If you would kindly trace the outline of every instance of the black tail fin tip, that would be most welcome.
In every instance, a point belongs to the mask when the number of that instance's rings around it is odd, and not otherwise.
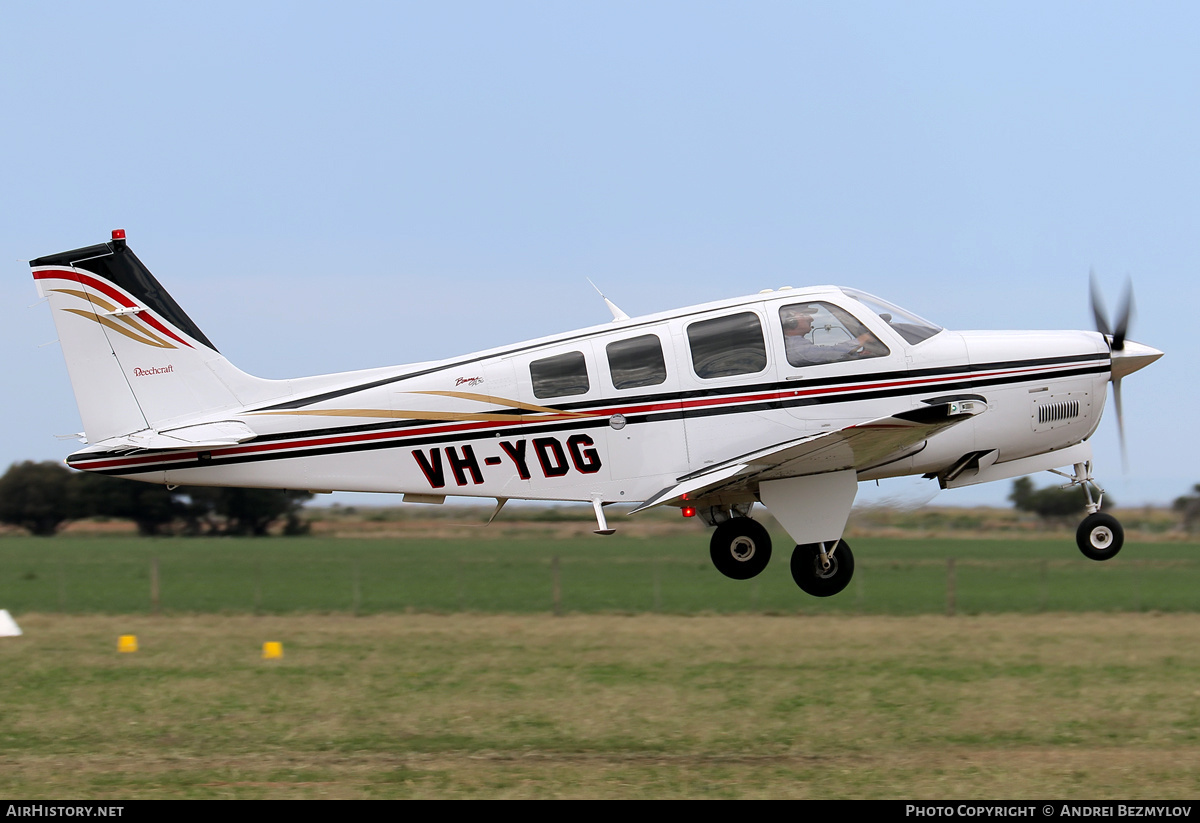
[[[31,267],[62,266],[85,270],[107,280],[133,296],[140,304],[150,309],[198,342],[215,351],[215,347],[138,258],[127,246],[124,229],[113,230],[112,241],[41,257],[29,262]]]

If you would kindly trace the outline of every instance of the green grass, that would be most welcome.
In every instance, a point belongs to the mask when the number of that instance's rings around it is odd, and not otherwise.
[[[820,600],[801,594],[790,579],[786,537],[777,533],[773,564],[755,581],[730,581],[715,571],[708,560],[707,535],[699,529],[693,537],[537,539],[524,535],[476,540],[315,538],[221,539],[153,539],[97,537],[0,538],[0,607],[13,612],[143,614],[151,612],[152,563],[157,560],[160,610],[175,613],[249,613],[342,612],[364,615],[407,611],[537,613],[554,609],[556,572],[561,611],[588,613],[794,613],[944,614],[951,596],[947,559],[954,558],[953,603],[956,613],[1068,611],[1194,611],[1200,606],[1200,545],[1158,543],[1128,546],[1112,561],[1097,564],[1080,556],[1067,536],[1062,540],[896,539],[863,537],[855,541],[856,575],[846,592]]]
[[[1186,799],[1200,791],[1200,711],[1196,699],[1200,626],[1193,615],[1054,614],[965,617],[572,615],[396,615],[178,616],[28,615],[23,638],[0,638],[0,794],[24,799],[247,798],[929,798]],[[283,642],[284,659],[264,662],[260,649],[266,640]],[[117,635],[137,634],[138,653],[117,654]]]
[[[486,539],[157,539],[82,537],[0,538],[0,606],[14,613],[26,634],[0,640],[0,794],[28,799],[245,798],[935,798],[1187,799],[1200,792],[1199,656],[1200,545],[1132,544],[1107,564],[1082,559],[1069,540],[856,539],[856,579],[842,595],[820,601],[802,594],[789,579],[787,542],[777,533],[773,564],[756,581],[727,581],[709,564],[704,531],[690,537],[552,539],[491,533]],[[150,616],[151,568],[156,559],[163,616]],[[137,634],[137,654],[117,654],[117,636]],[[262,660],[265,641],[283,642],[284,660]],[[552,618],[556,564],[564,618]],[[956,618],[946,618],[951,558]]]

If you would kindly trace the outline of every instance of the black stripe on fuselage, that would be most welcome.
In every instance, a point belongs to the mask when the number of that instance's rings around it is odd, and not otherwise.
[[[566,412],[586,412],[592,409],[652,405],[742,394],[750,395],[783,391],[810,391],[856,383],[870,384],[902,380],[918,380],[962,373],[964,380],[987,381],[986,385],[997,385],[1014,380],[1035,379],[1039,376],[1022,375],[988,378],[977,373],[999,371],[1016,368],[1035,368],[1093,361],[1097,366],[1089,371],[1107,371],[1110,362],[1109,355],[1091,354],[1019,361],[1001,361],[973,366],[967,365],[837,376],[812,380],[791,380],[747,385],[743,384],[621,397],[596,399],[554,405],[555,410]],[[259,436],[255,439],[256,443],[321,436],[333,436],[431,425],[431,421],[415,418],[410,420],[293,431]],[[794,406],[844,402],[863,398],[859,391],[833,395],[799,398],[788,402]],[[486,411],[491,415],[521,415],[529,412],[521,409],[497,409]],[[939,384],[939,391],[963,388],[962,380]],[[896,396],[921,392],[931,388],[918,386],[895,392]],[[1084,373],[1073,370],[1069,372],[1054,372],[1051,376]],[[861,392],[872,391],[868,385]],[[876,393],[871,396],[892,396]]]
[[[404,437],[404,429],[437,425],[439,421],[417,420],[309,430],[261,436],[253,443],[280,442],[279,450],[263,453],[233,454],[222,458],[220,450],[212,450],[203,462],[198,459],[174,461],[169,452],[161,452],[162,462],[101,469],[96,473],[119,475],[276,460],[384,449],[405,448],[515,436],[521,437],[565,430],[584,430],[608,426],[608,418],[581,418],[544,424],[531,423]],[[834,394],[786,398],[685,409],[679,408],[626,415],[626,425],[747,413],[917,395],[931,391],[946,392],[1103,373],[1110,369],[1107,356],[1102,363],[1049,373],[985,376],[971,376],[977,370],[994,371],[1006,368],[1022,368],[1099,360],[1097,355],[987,365],[975,369],[967,367],[929,369],[909,373],[899,372],[888,375],[912,379],[963,372],[963,379],[928,385],[890,387],[872,390],[870,386]],[[680,392],[634,398],[573,404],[572,408],[615,407],[614,414],[623,406],[670,403],[702,397],[740,393],[750,395],[800,387],[792,381],[708,392]],[[365,442],[291,447],[283,441],[345,436],[394,431],[397,437]],[[804,390],[845,382],[884,383],[878,375],[860,376],[853,380],[840,379],[803,384]],[[110,455],[81,455],[68,461],[85,469],[87,461],[121,459]],[[135,456],[144,458],[150,455],[142,451]]]
[[[482,357],[473,357],[348,387],[249,410],[254,411],[277,411],[292,410],[438,372],[476,364],[548,346],[572,341],[568,339],[524,345]],[[830,377],[803,383],[807,386],[830,386],[867,380],[881,380],[935,376],[965,371],[976,372],[1010,368],[1083,362],[1103,358],[1107,363],[1109,355],[1088,354],[1017,361],[999,361],[972,366],[968,365],[953,366]],[[621,398],[621,403],[668,402],[673,399],[687,399],[746,392],[767,391],[786,385],[795,385],[796,381],[784,383],[770,383],[696,389],[674,393]],[[614,403],[612,399],[555,406],[563,411]],[[656,320],[623,328],[623,331],[660,324],[665,321]],[[582,340],[613,333],[609,330],[602,330],[589,335],[575,339]]]
[[[904,379],[910,381],[962,373],[963,380],[936,384],[937,391],[951,391],[981,385],[994,385],[1036,379],[1045,375],[1004,375],[992,378],[977,376],[977,372],[991,372],[1015,368],[1033,368],[1103,360],[1103,364],[1084,371],[1075,370],[1051,373],[1056,376],[1106,371],[1109,357],[1100,355],[1081,355],[1070,357],[988,363],[977,367],[958,366],[839,376],[817,380],[791,381],[717,387],[615,398],[598,399],[556,405],[554,409],[565,412],[582,413],[599,408],[613,408],[615,414],[623,407],[664,404],[742,394],[750,395],[787,391],[813,391],[853,383],[864,383],[863,389],[833,394],[774,400],[756,405],[761,409],[829,404],[919,393],[936,387],[929,386],[904,387],[873,390],[870,385]],[[298,430],[260,435],[253,442],[261,443],[386,431],[436,425],[437,421],[415,418],[406,420]],[[487,414],[518,416],[529,412],[516,408],[488,410]],[[659,413],[649,412],[629,419],[666,419]],[[684,410],[685,416],[703,416],[707,412],[702,409]],[[731,408],[746,409],[746,405],[717,408],[712,411]],[[154,454],[154,449],[137,453],[142,456]],[[680,416],[678,409],[673,416]]]

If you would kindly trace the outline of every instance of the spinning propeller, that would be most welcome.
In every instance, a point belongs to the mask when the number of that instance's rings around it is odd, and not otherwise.
[[[1126,334],[1134,312],[1134,305],[1131,281],[1127,280],[1124,297],[1118,317],[1115,331],[1111,330],[1102,298],[1100,294],[1095,275],[1093,270],[1090,274],[1090,300],[1096,329],[1108,339],[1111,351],[1119,352],[1124,350]]]
[[[1127,470],[1128,466],[1122,407],[1121,381],[1124,376],[1145,366],[1162,356],[1162,352],[1135,342],[1125,340],[1134,312],[1134,302],[1131,282],[1127,280],[1123,299],[1116,317],[1115,326],[1111,326],[1100,294],[1094,271],[1090,274],[1090,302],[1096,328],[1107,340],[1112,358],[1111,375],[1123,469]]]

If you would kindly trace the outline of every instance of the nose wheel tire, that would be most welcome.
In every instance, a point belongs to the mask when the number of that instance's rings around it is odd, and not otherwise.
[[[1123,528],[1117,520],[1110,515],[1098,512],[1090,515],[1083,520],[1077,530],[1077,544],[1081,552],[1090,559],[1098,561],[1108,560],[1116,555],[1122,548],[1124,537]]]
[[[771,539],[766,529],[759,523],[747,517],[735,517],[718,525],[710,541],[710,556],[715,567],[724,575],[732,579],[743,580],[755,577],[765,569],[771,557]]]
[[[840,540],[830,555],[828,568],[823,564],[819,544],[805,544],[796,546],[791,557],[791,572],[794,580],[801,590],[810,595],[820,597],[832,596],[844,590],[852,578],[854,569],[854,558],[849,546],[844,540]]]

